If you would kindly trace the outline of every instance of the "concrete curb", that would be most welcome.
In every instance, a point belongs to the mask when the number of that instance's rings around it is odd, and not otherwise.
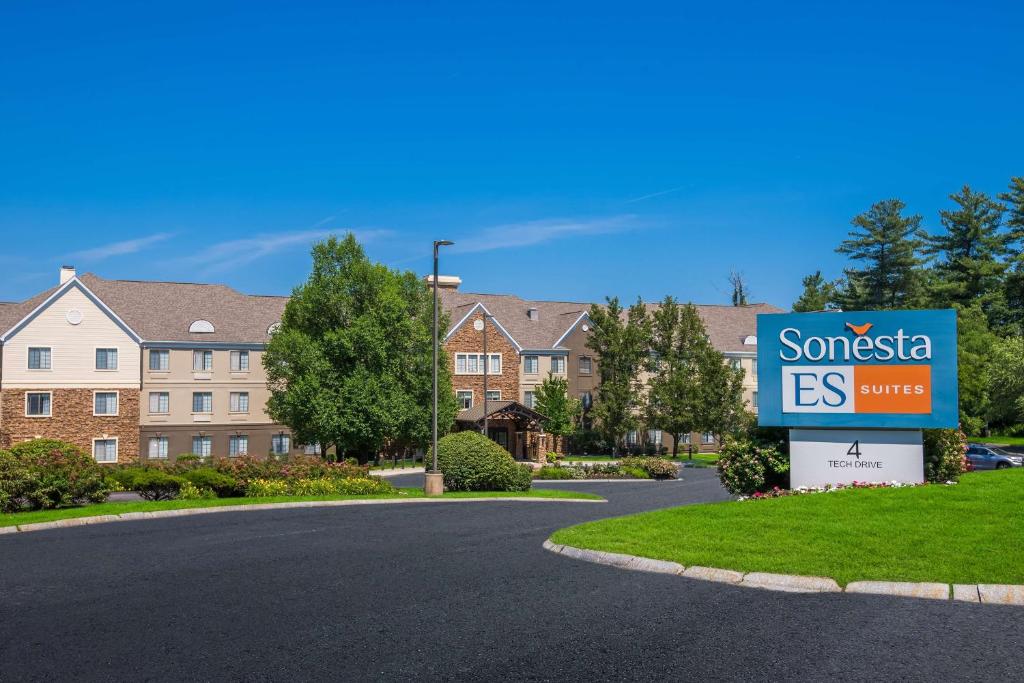
[[[399,498],[285,502],[279,503],[228,505],[209,507],[130,512],[113,515],[97,515],[42,522],[0,527],[0,535],[76,527],[115,522],[170,518],[218,513],[266,511],[270,510],[373,505],[428,503],[470,503],[511,501],[516,502],[560,502],[583,503],[606,503],[606,500],[509,496],[504,497],[454,498]]]
[[[735,586],[783,592],[806,593],[848,593],[969,602],[985,604],[1017,605],[1024,606],[1024,585],[959,584],[870,581],[851,582],[843,590],[833,578],[751,572],[747,573],[731,570],[699,566],[684,567],[677,563],[630,555],[583,549],[554,543],[549,539],[542,544],[546,550],[571,558],[626,569],[676,575],[692,579],[730,584]]]

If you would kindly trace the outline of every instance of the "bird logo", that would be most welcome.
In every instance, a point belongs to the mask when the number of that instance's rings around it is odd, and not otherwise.
[[[858,336],[863,336],[873,327],[873,323],[866,323],[859,325],[855,325],[851,323],[847,322],[846,326],[854,332]]]

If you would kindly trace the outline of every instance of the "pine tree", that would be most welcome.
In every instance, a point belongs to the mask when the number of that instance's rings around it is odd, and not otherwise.
[[[1008,191],[999,195],[999,199],[1006,203],[1007,211],[1006,224],[1009,230],[1007,237],[1009,256],[1004,290],[1007,307],[1007,332],[1018,334],[1024,333],[1024,248],[1024,185],[1024,176],[1012,177]]]
[[[917,305],[920,293],[917,271],[922,262],[919,253],[923,245],[920,215],[904,216],[905,203],[898,199],[890,199],[874,203],[869,210],[853,218],[851,222],[854,228],[835,251],[863,264],[860,268],[845,269],[845,283],[839,295],[843,309],[850,310],[891,309]]]
[[[609,298],[605,307],[593,305],[589,313],[593,331],[587,341],[587,347],[597,355],[600,384],[589,416],[594,419],[597,432],[612,446],[613,453],[618,453],[620,443],[628,431],[638,428],[638,412],[641,402],[640,372],[648,355],[649,343],[649,328],[645,305],[639,300],[626,311],[621,306],[617,298]]]
[[[965,184],[960,193],[949,196],[957,205],[958,209],[941,211],[940,216],[945,232],[927,237],[928,251],[938,259],[935,268],[938,279],[935,304],[944,305],[959,304],[966,307],[978,302],[994,326],[1003,322],[1000,318],[1006,309],[1003,291],[1003,275],[1006,268],[1005,258],[1009,251],[1009,236],[1001,228],[1004,207],[982,192],[975,192]]]
[[[836,288],[834,284],[826,281],[819,270],[814,273],[803,278],[802,282],[804,289],[801,295],[793,305],[792,312],[810,312],[830,310],[835,308],[834,303],[836,296]]]

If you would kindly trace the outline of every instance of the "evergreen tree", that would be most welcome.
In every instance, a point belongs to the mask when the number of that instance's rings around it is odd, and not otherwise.
[[[289,426],[299,443],[320,443],[325,452],[333,446],[338,456],[352,455],[364,462],[390,444],[426,446],[431,436],[432,378],[432,302],[430,291],[413,272],[400,273],[369,261],[352,234],[340,241],[333,237],[314,246],[312,270],[307,282],[296,288],[286,306],[279,330],[272,335],[263,358],[270,394],[266,409],[273,419]],[[452,425],[457,410],[447,363],[440,363],[438,425],[443,434]],[[442,320],[439,333],[447,326]]]
[[[941,211],[940,216],[945,232],[927,237],[929,253],[938,258],[935,268],[939,283],[934,294],[938,305],[959,304],[967,307],[976,302],[982,307],[991,323],[997,325],[1004,321],[999,319],[1006,313],[1002,279],[1006,266],[1005,259],[1009,250],[1009,237],[1001,228],[1004,207],[981,192],[975,192],[965,184],[960,193],[949,196],[957,205],[958,209]]]
[[[801,295],[793,305],[792,312],[810,312],[830,310],[835,308],[834,303],[836,296],[836,288],[834,284],[826,281],[819,270],[814,273],[803,278],[802,282],[804,289]]]
[[[903,216],[905,204],[897,198],[876,202],[869,210],[853,218],[851,222],[854,228],[835,251],[863,265],[858,268],[848,268],[845,272],[846,283],[840,294],[842,307],[847,310],[860,310],[891,309],[918,305],[920,292],[918,285],[917,270],[922,262],[919,253],[923,245],[920,215]]]
[[[1024,333],[1024,251],[1022,247],[1024,243],[1024,177],[1019,176],[1011,179],[1008,191],[999,195],[999,199],[1006,203],[1007,211],[1006,224],[1009,230],[1007,237],[1009,256],[1005,285],[1005,297],[1007,305],[1007,331],[1018,335]]]
[[[988,371],[989,412],[988,421],[992,426],[1004,428],[1017,426],[1024,421],[1024,337],[1012,336],[994,342],[987,365]]]
[[[600,386],[589,414],[595,421],[596,430],[612,447],[614,455],[618,453],[620,443],[627,432],[638,428],[638,412],[641,402],[640,372],[648,355],[649,343],[649,327],[644,304],[639,300],[626,311],[621,306],[617,298],[609,298],[605,307],[593,305],[589,312],[593,332],[587,340],[587,347],[597,355]]]
[[[957,310],[958,356],[958,375],[960,416],[962,428],[970,435],[980,434],[984,430],[986,416],[991,413],[989,368],[992,349],[998,338],[990,331],[986,316],[979,304],[976,303],[969,307],[954,305]]]
[[[579,399],[569,396],[567,379],[549,374],[535,391],[535,409],[546,417],[543,424],[545,431],[556,436],[564,438],[572,435],[576,432],[582,411],[582,405]]]

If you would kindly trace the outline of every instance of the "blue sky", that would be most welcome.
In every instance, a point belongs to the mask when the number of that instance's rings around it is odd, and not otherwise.
[[[62,261],[107,277],[224,282],[251,293],[286,293],[308,273],[309,243],[330,232],[357,231],[373,259],[427,273],[432,238],[456,240],[443,259],[442,272],[461,275],[469,291],[512,292],[535,298],[598,300],[607,295],[658,299],[667,294],[704,303],[727,302],[729,270],[742,271],[755,298],[788,307],[800,291],[800,278],[818,268],[834,278],[844,263],[832,250],[848,231],[850,218],[877,200],[898,195],[934,229],[949,194],[965,183],[994,194],[1024,170],[1024,102],[1020,58],[1024,8],[1020,2],[836,3],[251,3],[3,3],[0,25],[0,300],[21,299],[55,283]]]

